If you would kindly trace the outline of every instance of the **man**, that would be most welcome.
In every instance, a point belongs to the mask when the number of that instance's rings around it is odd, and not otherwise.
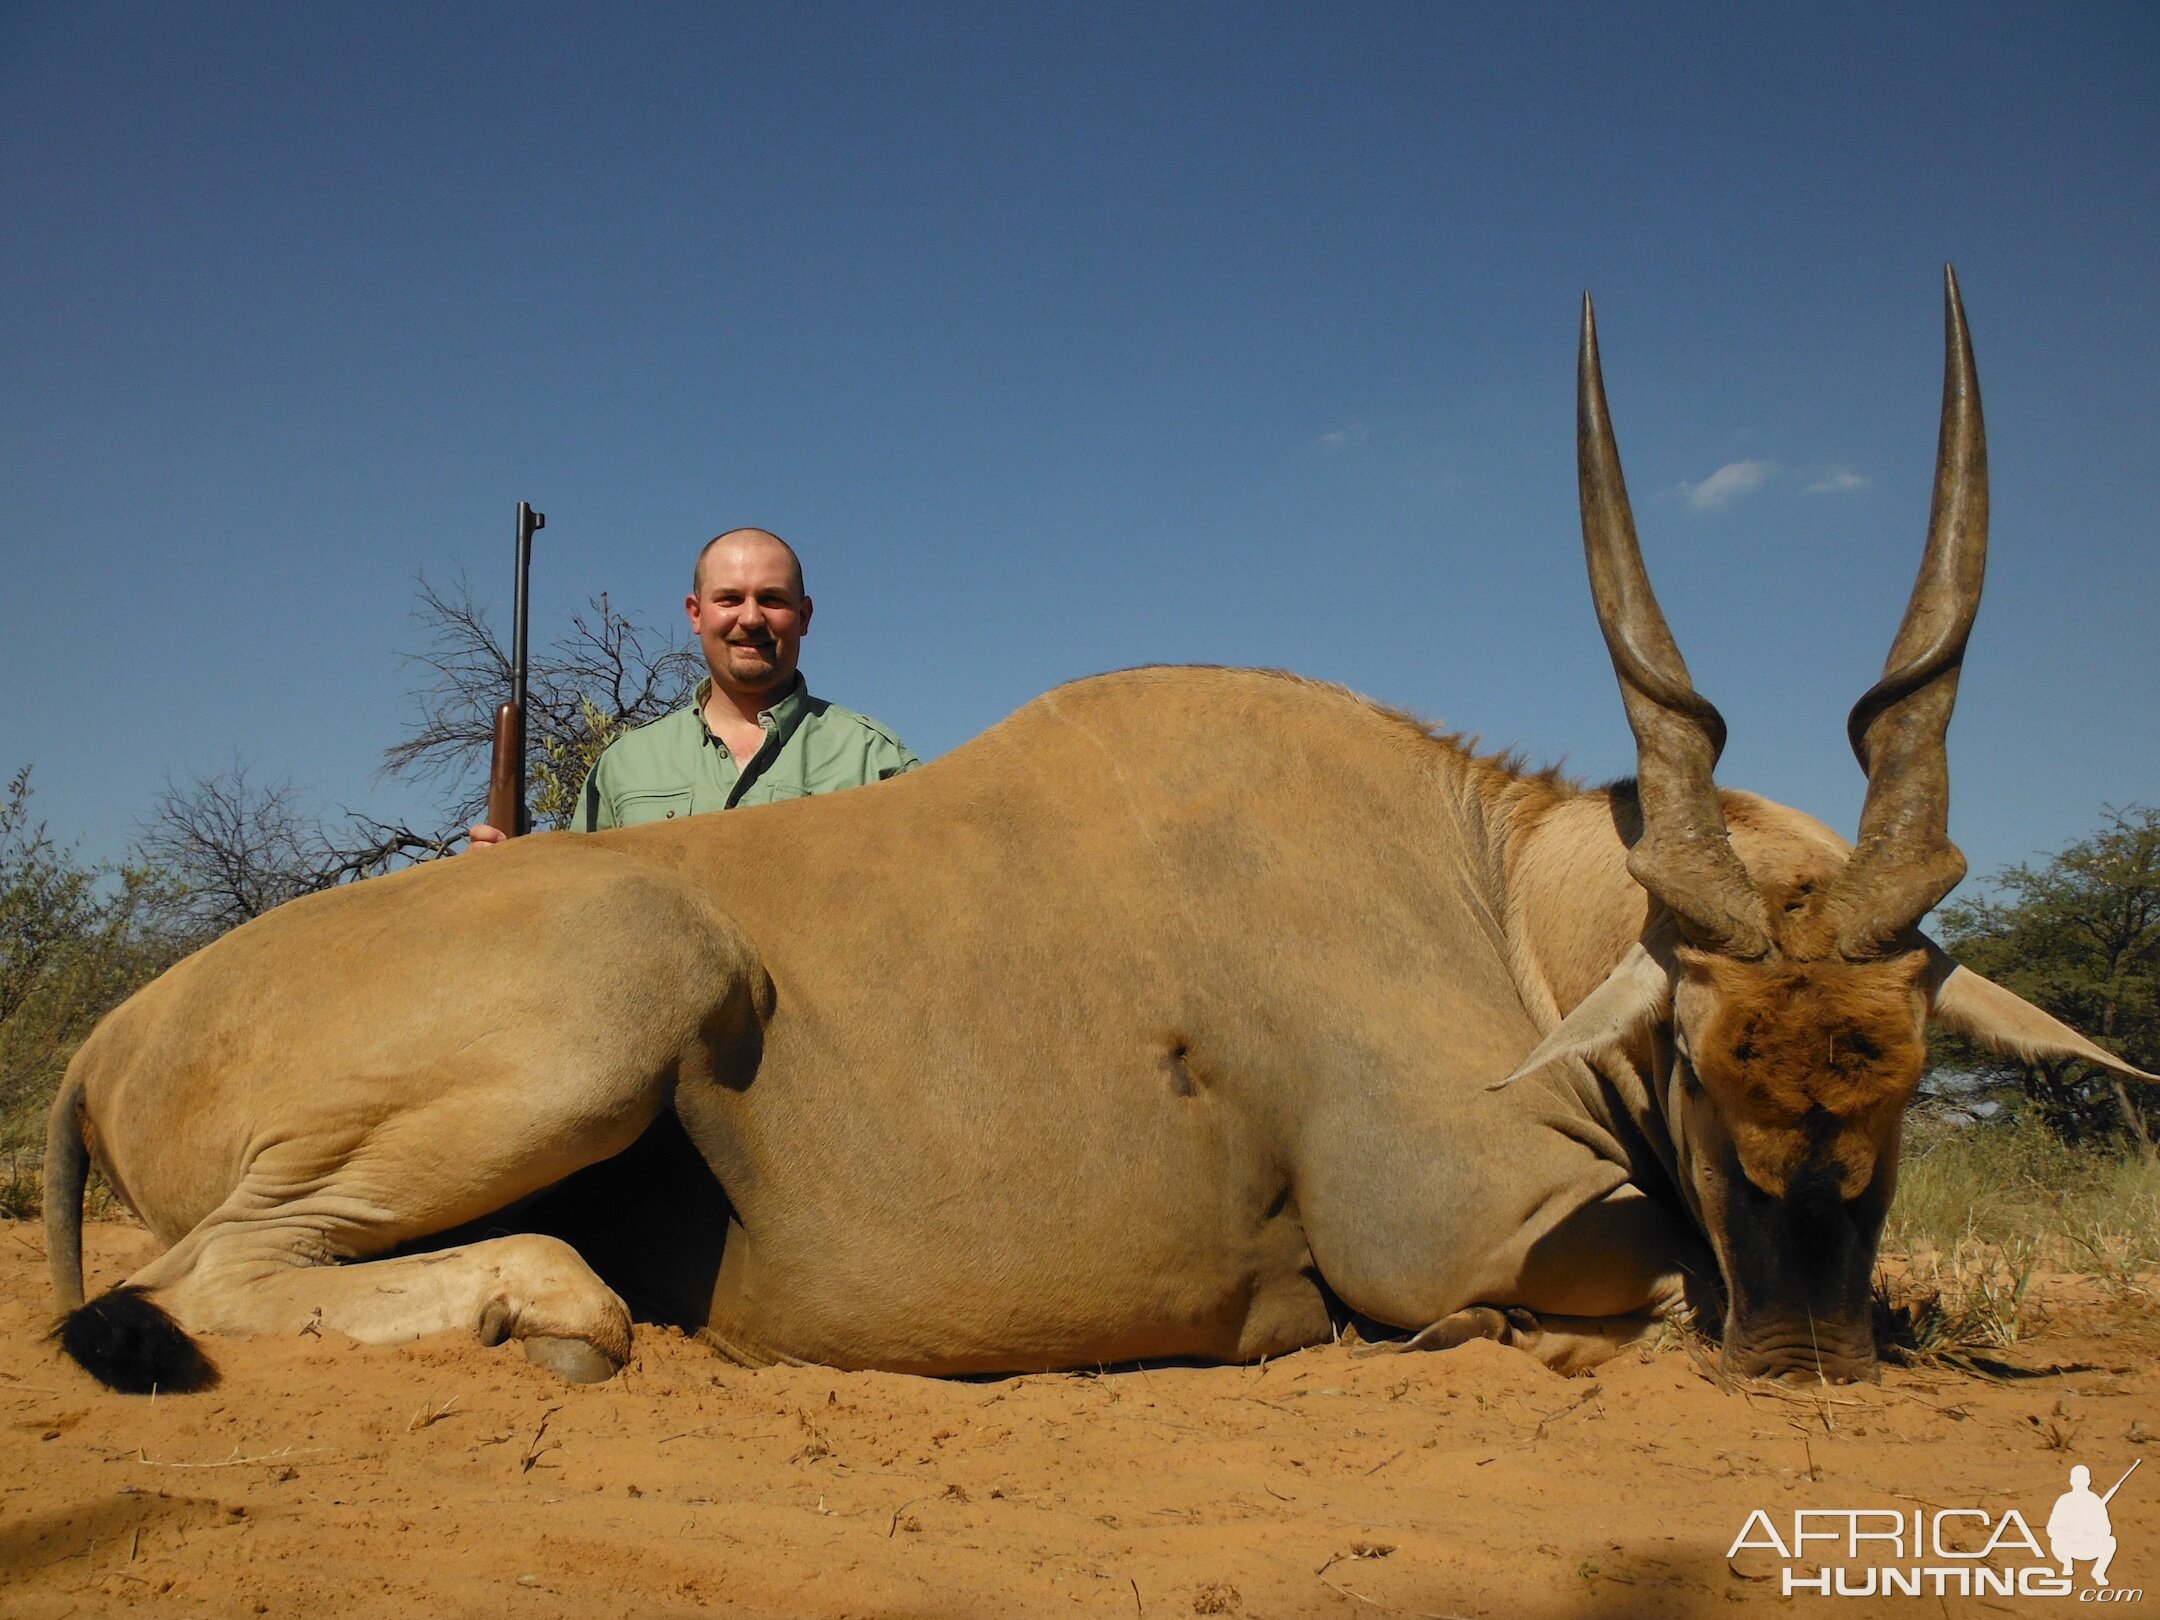
[[[625,733],[608,746],[587,777],[571,826],[587,832],[673,819],[701,812],[781,801],[879,781],[914,768],[920,761],[878,722],[810,695],[798,674],[800,645],[813,617],[798,556],[784,540],[762,529],[732,529],[709,542],[698,557],[686,609],[711,671],[686,708]],[[507,833],[484,824],[471,828],[471,850],[502,844]]]

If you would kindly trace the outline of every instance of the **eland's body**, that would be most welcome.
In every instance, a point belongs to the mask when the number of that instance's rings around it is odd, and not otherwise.
[[[1632,533],[1599,528],[1597,462],[1603,398],[1586,344],[1585,518],[1600,609],[1642,747],[1642,788],[1590,791],[1508,768],[1337,689],[1265,672],[1148,668],[1070,685],[908,778],[827,798],[608,834],[547,836],[295,902],[214,943],[116,1011],[80,1052],[53,1114],[47,1219],[62,1305],[80,1306],[79,1185],[91,1152],[170,1249],[119,1292],[74,1312],[66,1342],[120,1387],[203,1376],[182,1333],[294,1332],[313,1322],[376,1341],[471,1328],[576,1377],[605,1375],[628,1354],[628,1313],[573,1246],[531,1234],[392,1253],[490,1215],[628,1147],[672,1111],[721,1198],[639,1201],[626,1247],[712,1256],[673,1273],[667,1309],[737,1357],[933,1372],[1048,1368],[1161,1357],[1256,1358],[1326,1338],[1332,1302],[1439,1343],[1498,1334],[1564,1367],[1587,1365],[1684,1303],[1727,1295],[1727,1353],[1743,1371],[1865,1371],[1867,1280],[1929,1013],[2021,1050],[2104,1052],[1940,957],[1913,929],[1935,897],[1849,876],[1940,864],[1923,758],[1903,799],[1881,763],[1948,715],[1940,668],[1897,654],[1855,736],[1886,714],[1859,852],[1800,813],[1708,785],[1721,725],[1656,647]],[[1924,576],[1908,625],[1963,632]]]

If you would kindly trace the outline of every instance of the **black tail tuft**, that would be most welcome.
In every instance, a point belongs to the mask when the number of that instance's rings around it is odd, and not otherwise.
[[[66,1352],[104,1385],[125,1394],[184,1393],[208,1388],[218,1381],[218,1373],[184,1329],[138,1287],[120,1286],[92,1300],[63,1318],[53,1332]]]

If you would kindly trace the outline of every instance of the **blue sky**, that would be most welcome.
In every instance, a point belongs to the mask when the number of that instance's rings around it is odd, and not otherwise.
[[[534,568],[536,640],[594,591],[673,624],[697,544],[746,521],[797,541],[820,609],[804,660],[816,690],[883,718],[924,755],[947,751],[1059,681],[1144,661],[1267,664],[1326,678],[1598,779],[1631,769],[1631,745],[1583,584],[1571,453],[1577,300],[1595,291],[1615,418],[1653,576],[1698,681],[1733,726],[1721,776],[1853,828],[1863,785],[1843,739],[1844,712],[1878,672],[1919,557],[1940,394],[1940,265],[1958,263],[1979,357],[1995,480],[1992,570],[1952,735],[1953,830],[1979,873],[2083,835],[2105,802],[2160,801],[2160,715],[2152,701],[2160,594],[2159,9],[2142,6],[1774,7],[117,6],[14,3],[0,10],[0,770],[33,762],[39,810],[90,858],[119,856],[163,784],[242,760],[318,803],[428,818],[429,795],[375,774],[408,714],[414,576],[467,574],[508,614],[511,514],[522,497],[549,514]]]

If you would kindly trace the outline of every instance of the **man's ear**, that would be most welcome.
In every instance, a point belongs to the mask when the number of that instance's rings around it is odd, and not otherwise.
[[[1929,954],[1933,1021],[1941,1028],[1968,1037],[1999,1054],[2029,1061],[2053,1058],[2076,1058],[2125,1078],[2160,1082],[2160,1078],[2134,1067],[2009,990],[1960,965],[1931,940],[1926,942]]]
[[[1511,1074],[1486,1089],[1496,1091],[1560,1059],[1613,1048],[1669,1012],[1672,990],[1670,970],[1639,941],[1597,987],[1561,1021]]]
[[[805,634],[810,626],[813,608],[813,600],[806,595],[800,599],[799,615],[798,636]]]

